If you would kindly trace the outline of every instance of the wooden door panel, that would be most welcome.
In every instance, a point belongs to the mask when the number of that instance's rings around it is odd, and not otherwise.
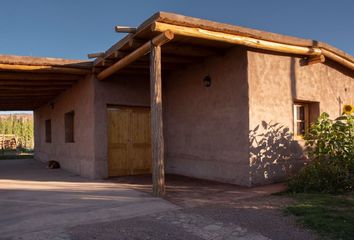
[[[126,131],[127,127],[129,127],[129,121],[130,115],[129,111],[122,109],[108,109],[108,148],[109,170],[109,176],[116,176],[129,174],[128,166],[129,166],[128,160],[129,142],[129,131]]]
[[[150,113],[149,109],[142,108],[140,109],[134,109],[131,116],[132,116],[131,120],[132,124],[132,147],[131,151],[132,161],[132,168],[135,174],[144,173],[149,173],[151,170],[151,140]]]
[[[147,173],[151,173],[151,138],[150,115],[150,108],[121,107],[123,108],[108,109],[108,147],[109,169],[109,176],[120,176]]]

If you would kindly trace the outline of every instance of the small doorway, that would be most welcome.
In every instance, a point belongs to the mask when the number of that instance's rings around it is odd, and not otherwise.
[[[151,173],[151,137],[150,108],[146,107],[108,107],[107,111],[108,131],[108,147],[109,175],[110,177],[142,174]]]

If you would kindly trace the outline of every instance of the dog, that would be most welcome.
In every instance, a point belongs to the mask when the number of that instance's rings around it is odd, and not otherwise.
[[[59,162],[58,162],[54,160],[50,160],[46,163],[48,163],[47,168],[54,169],[59,169],[60,167],[60,166]]]

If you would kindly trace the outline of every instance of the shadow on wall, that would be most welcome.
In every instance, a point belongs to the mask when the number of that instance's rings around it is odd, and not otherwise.
[[[276,123],[262,121],[261,125],[257,125],[254,129],[249,131],[250,161],[250,185],[259,185],[283,180],[290,175],[298,171],[303,165],[307,159],[302,148],[297,141],[293,141],[293,137],[288,128]]]

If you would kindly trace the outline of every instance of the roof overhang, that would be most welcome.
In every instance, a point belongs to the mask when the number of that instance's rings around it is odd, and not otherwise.
[[[328,44],[313,40],[294,37],[237,26],[165,12],[158,12],[138,27],[134,33],[130,33],[94,60],[95,71],[100,72],[121,60],[163,32],[169,31],[174,34],[174,38],[162,47],[162,70],[165,71],[176,69],[184,65],[194,62],[201,61],[207,57],[225,52],[225,50],[237,45],[244,46],[251,49],[258,49],[278,53],[296,55],[300,57],[304,57],[310,61],[317,62],[322,62],[327,58],[340,64],[354,71],[354,58],[350,55]],[[148,74],[149,70],[149,60],[148,56],[144,56],[124,68],[119,70],[119,74]]]
[[[71,60],[56,58],[43,58],[23,56],[4,55],[0,55],[0,110],[33,110],[40,106],[49,102],[84,77],[84,76],[92,71],[92,62],[77,60]]]

